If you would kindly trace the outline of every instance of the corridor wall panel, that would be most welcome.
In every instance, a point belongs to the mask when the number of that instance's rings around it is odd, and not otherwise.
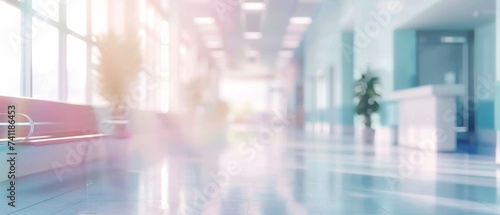
[[[495,72],[496,64],[495,59],[496,55],[495,48],[495,29],[495,22],[492,22],[479,27],[474,30],[474,78],[475,76],[474,85],[474,90],[475,106],[473,107],[475,112],[475,126],[477,139],[479,143],[490,143],[492,144],[496,142],[494,126],[494,96]]]

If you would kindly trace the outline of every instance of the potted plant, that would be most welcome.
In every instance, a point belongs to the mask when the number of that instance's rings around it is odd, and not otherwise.
[[[128,101],[130,100],[129,95],[134,82],[138,79],[138,75],[143,69],[143,63],[140,40],[137,34],[130,30],[119,36],[116,32],[110,31],[106,34],[97,38],[96,45],[99,51],[98,62],[95,66],[98,76],[99,92],[102,97],[110,103],[111,107],[111,121],[116,122],[112,124],[116,136],[124,133],[127,124],[121,122],[125,121],[129,106]]]
[[[356,114],[362,116],[364,120],[364,128],[362,132],[362,138],[365,143],[373,143],[375,131],[372,127],[372,115],[379,111],[379,105],[378,100],[380,99],[380,95],[377,92],[377,87],[380,83],[379,79],[369,68],[366,72],[361,75],[361,78],[356,81],[355,86],[355,104],[356,102],[355,110]]]
[[[213,142],[219,146],[224,146],[226,142],[226,128],[227,118],[229,111],[229,107],[228,103],[222,100],[216,99],[218,100],[213,101],[213,106],[211,111],[207,115],[205,121],[206,121],[205,125],[209,128],[212,138]]]
[[[186,107],[190,115],[191,114],[196,114],[197,111],[201,108],[202,108],[204,101],[204,96],[203,94],[206,89],[206,79],[205,79],[201,77],[197,77],[192,79],[183,85],[184,100],[186,104]]]

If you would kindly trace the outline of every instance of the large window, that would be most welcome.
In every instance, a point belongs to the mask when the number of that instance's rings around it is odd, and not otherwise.
[[[39,28],[37,34],[33,36],[32,41],[32,95],[34,98],[51,100],[59,100],[59,48],[59,33],[58,29],[51,25],[46,24],[43,28]],[[33,18],[34,23],[38,23],[41,22],[38,18]],[[37,28],[34,25],[33,28]]]
[[[92,12],[91,22],[92,32],[94,36],[99,36],[106,33],[107,28],[108,28],[107,24],[107,20],[108,1],[98,0],[92,0]],[[91,85],[92,97],[91,95],[93,105],[100,106],[106,105],[106,100],[100,96],[99,90],[100,86],[98,80],[98,76],[96,71],[92,69],[91,74],[91,79],[90,81]],[[96,46],[93,46],[92,49],[92,61],[91,59],[92,64],[98,64],[98,56],[99,52]]]
[[[77,38],[73,36],[68,35],[67,40],[67,68],[68,80],[67,78],[68,86],[68,102],[75,103],[85,103],[85,97],[87,66],[86,58],[87,52],[87,45],[84,41]]]
[[[146,72],[145,76],[146,80],[142,80],[142,85],[146,84],[146,87],[142,87],[147,90],[147,95],[144,101],[140,106],[146,109],[150,109],[164,112],[168,112],[169,108],[169,75],[168,71],[169,55],[169,24],[165,19],[159,11],[162,9],[146,0],[139,0],[138,15],[139,13],[139,22],[141,26],[140,35],[143,42],[144,56]]]
[[[62,5],[59,0],[41,0],[31,1],[32,8],[23,6],[25,1],[15,2],[0,0],[0,13],[3,17],[0,21],[0,86],[0,95],[19,96],[28,96],[39,99],[51,100],[76,103],[85,103],[86,99],[85,95],[87,90],[87,48],[90,40],[86,38],[87,30],[87,0],[68,0]],[[60,15],[60,10],[66,10],[66,17]],[[23,16],[27,14],[33,14],[33,16]],[[29,20],[24,22],[25,17]],[[60,53],[61,49],[66,52]],[[23,24],[28,26],[22,28]],[[23,7],[27,9],[19,10]],[[62,24],[66,22],[66,27]],[[31,47],[24,46],[31,45]]]
[[[67,19],[66,21],[68,29],[69,29],[81,35],[86,35],[86,26],[87,28],[86,22],[87,18],[86,14],[87,5],[87,1],[83,0],[66,0],[67,15]]]
[[[0,95],[33,97],[33,98],[81,104],[91,103],[104,106],[107,102],[99,96],[99,85],[95,72],[90,64],[96,63],[95,37],[106,33],[109,26],[120,25],[129,22],[118,19],[113,22],[109,22],[117,17],[137,17],[139,30],[142,34],[144,66],[149,74],[142,74],[138,83],[142,83],[140,87],[145,89],[144,101],[140,107],[156,110],[168,110],[169,88],[168,60],[169,56],[168,38],[169,30],[164,11],[167,6],[166,1],[154,3],[148,0],[137,0],[138,7],[137,16],[124,14],[137,4],[130,4],[129,1],[97,0],[38,0],[24,1],[0,0],[0,81]],[[124,26],[115,26],[120,30]],[[27,6],[31,1],[31,7]]]
[[[32,0],[32,6],[34,10],[38,13],[51,19],[55,21],[58,21],[59,17],[59,0]]]
[[[21,96],[21,45],[22,41],[21,32],[21,15],[20,10],[3,2],[0,2],[0,14],[2,14],[2,18],[0,20],[0,89],[0,95],[17,96]]]
[[[104,34],[107,28],[107,12],[106,12],[108,8],[107,3],[107,1],[103,0],[93,0],[92,3],[92,14],[91,21],[92,33],[95,35],[99,35]]]

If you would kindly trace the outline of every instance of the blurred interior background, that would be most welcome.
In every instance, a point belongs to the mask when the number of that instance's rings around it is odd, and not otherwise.
[[[498,214],[500,148],[497,143],[500,118],[499,104],[498,33],[496,13],[499,9],[495,0],[101,0],[0,0],[0,159],[8,159],[7,113],[1,109],[14,104],[19,114],[17,118],[19,207],[11,208],[2,203],[0,209],[10,214],[84,214],[88,213],[173,214],[177,213],[230,214],[409,214],[414,206],[416,214],[477,214]],[[227,179],[233,181],[211,197],[209,183]],[[9,166],[2,164],[0,168],[0,182],[7,186]],[[397,198],[412,195],[427,200],[425,205],[411,205],[412,200]],[[197,191],[205,192],[202,206],[188,206],[199,197]],[[238,166],[247,164],[242,173],[230,174]],[[412,173],[401,173],[401,166],[409,164]],[[476,203],[481,205],[470,210],[459,206]],[[398,183],[391,181],[388,189],[385,178],[397,177]]]

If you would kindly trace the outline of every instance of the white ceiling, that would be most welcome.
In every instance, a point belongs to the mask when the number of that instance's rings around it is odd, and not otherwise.
[[[469,30],[495,20],[495,0],[441,0],[430,5],[424,10],[405,22],[402,23],[399,27],[404,28],[438,30]]]
[[[284,51],[294,51],[298,41],[302,39],[303,34],[307,29],[309,25],[290,25],[290,17],[314,17],[321,0],[187,0],[180,10],[185,11],[183,22],[190,22],[197,17],[213,17],[216,23],[210,25],[195,25],[195,27],[206,41],[220,41],[220,44],[211,42],[214,46],[208,50],[217,52],[216,57],[234,71],[253,62],[261,63],[272,71],[278,64],[286,62],[287,57],[278,57],[290,55],[278,55]],[[408,2],[404,13],[400,14],[394,23],[396,28],[429,29],[439,29],[443,30],[460,29],[470,29],[495,20],[495,0],[420,0]],[[260,2],[265,4],[265,9],[258,11],[243,10],[241,5],[245,2]],[[252,39],[244,39],[245,32],[260,32],[260,38]],[[347,13],[347,18],[340,23],[345,27],[353,25],[353,18]],[[224,9],[223,16],[214,9],[218,6]],[[355,15],[357,5],[353,5],[352,11]]]
[[[291,48],[284,47],[284,45],[293,45],[293,41],[300,41],[303,33],[309,25],[295,25],[289,26],[289,21],[290,17],[298,16],[303,17],[312,17],[315,13],[320,0],[247,0],[238,2],[238,0],[187,0],[183,6],[182,11],[187,11],[186,19],[193,19],[196,17],[213,17],[217,22],[213,25],[196,25],[200,33],[206,40],[214,40],[214,38],[220,38],[223,43],[223,48],[211,48],[211,50],[218,51],[223,51],[226,53],[224,61],[233,68],[237,68],[247,64],[249,62],[258,62],[262,63],[270,69],[274,69],[281,60],[282,64],[284,57],[278,58],[280,51],[287,50],[295,50]],[[265,9],[261,11],[250,11],[241,9],[244,2],[260,2],[265,4]],[[244,39],[245,32],[261,32],[261,39]],[[224,17],[217,13],[214,6],[225,9]],[[217,57],[225,56],[218,52]],[[284,44],[284,40],[293,40],[287,42]]]

